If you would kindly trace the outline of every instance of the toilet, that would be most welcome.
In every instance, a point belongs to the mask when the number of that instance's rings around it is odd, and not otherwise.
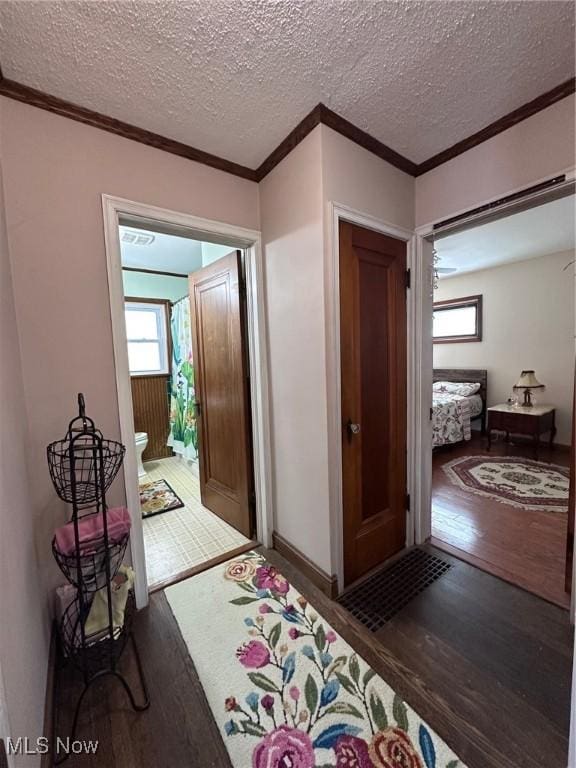
[[[137,460],[138,478],[142,477],[147,474],[143,466],[142,457],[143,453],[147,446],[148,442],[148,434],[145,432],[136,432],[135,435],[136,452]]]

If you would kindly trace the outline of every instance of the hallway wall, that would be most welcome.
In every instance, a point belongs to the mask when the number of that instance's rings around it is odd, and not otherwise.
[[[326,385],[323,266],[323,211],[321,153],[321,129],[318,125],[260,184],[261,223],[265,269],[267,322],[268,326],[274,486],[275,530],[327,573],[332,574],[329,520]]]
[[[575,96],[571,95],[423,175],[416,178],[416,225],[420,226],[438,221],[552,177],[575,166]]]
[[[35,509],[31,491],[31,478],[25,448],[27,420],[27,406],[23,381],[17,320],[6,230],[2,168],[0,163],[0,472],[0,600],[0,736],[29,736],[32,740],[42,734],[46,677],[50,632],[48,597],[39,577],[37,543],[35,539]],[[18,756],[13,759],[13,766],[30,768],[39,764],[39,758]],[[0,159],[5,148],[3,134],[0,130]],[[51,551],[48,540],[45,551]]]
[[[257,184],[9,99],[1,98],[1,121],[8,234],[21,345],[24,392],[29,426],[27,442],[29,465],[35,470],[30,488],[43,589],[46,594],[62,579],[51,557],[50,542],[54,528],[65,520],[66,508],[53,491],[45,460],[45,444],[61,436],[76,408],[76,393],[85,393],[88,412],[108,437],[119,438],[119,426],[101,201],[103,193],[256,229],[259,225]],[[110,502],[123,499],[122,478],[114,484]]]

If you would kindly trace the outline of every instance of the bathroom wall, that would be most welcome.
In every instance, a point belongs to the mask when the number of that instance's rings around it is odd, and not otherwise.
[[[220,258],[230,253],[233,249],[229,246],[212,243],[202,242],[202,266],[207,266]]]
[[[172,449],[166,444],[170,430],[168,396],[170,376],[168,375],[131,376],[131,384],[134,424],[135,432],[146,432],[148,436],[148,443],[143,455],[143,461],[149,461],[173,456]],[[174,302],[188,295],[188,278],[123,270],[124,295],[130,297],[166,300]],[[168,336],[171,330],[167,328]]]
[[[188,279],[185,277],[176,277],[165,275],[129,271],[123,270],[124,295],[130,297],[166,299],[175,302],[187,294],[188,288]]]
[[[34,476],[30,471],[25,449],[27,426],[27,405],[22,373],[20,346],[4,212],[4,190],[0,163],[0,422],[0,583],[0,715],[0,738],[10,735],[14,738],[25,735],[35,740],[42,732],[50,628],[48,597],[41,581],[38,556],[40,543],[35,540],[36,521],[41,509],[37,506],[31,489]],[[11,759],[11,767],[30,768],[39,764],[39,757],[18,756]],[[0,130],[0,159],[5,155],[4,136]],[[46,553],[50,545],[46,542]]]

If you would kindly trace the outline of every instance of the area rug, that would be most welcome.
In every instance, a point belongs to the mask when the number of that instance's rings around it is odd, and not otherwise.
[[[489,457],[485,455],[475,455],[456,459],[443,465],[443,470],[454,485],[478,495],[493,499],[507,504],[533,511],[567,512],[569,488],[569,468],[518,457]]]
[[[184,504],[166,480],[162,479],[156,481],[140,483],[139,487],[141,511],[143,518],[161,514],[168,511],[184,507]]]
[[[250,552],[166,589],[166,596],[183,635],[234,768],[453,768],[464,766],[446,744],[331,627],[318,612],[269,562],[255,552]]]

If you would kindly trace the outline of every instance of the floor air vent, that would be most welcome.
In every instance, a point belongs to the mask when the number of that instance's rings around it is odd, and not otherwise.
[[[363,624],[372,631],[376,631],[380,628],[413,599],[453,567],[450,563],[419,548],[414,548],[389,567],[377,573],[341,596],[338,602],[349,611]]]

